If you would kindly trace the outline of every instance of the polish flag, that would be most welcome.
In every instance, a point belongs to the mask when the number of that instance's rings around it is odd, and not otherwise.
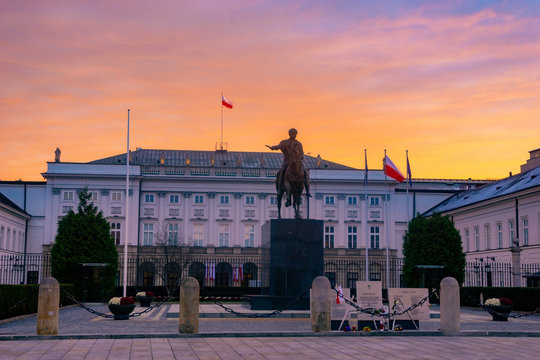
[[[233,103],[222,95],[222,105],[230,109],[234,108],[233,107]]]
[[[340,304],[342,301],[340,295],[340,294],[343,295],[342,289],[341,285],[336,288],[337,290],[336,304]]]
[[[399,182],[404,182],[405,178],[401,172],[399,170],[389,158],[388,156],[385,156],[384,164],[385,168],[384,167],[385,173],[386,175],[394,179]]]

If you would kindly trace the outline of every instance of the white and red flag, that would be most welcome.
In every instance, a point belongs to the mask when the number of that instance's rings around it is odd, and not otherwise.
[[[388,156],[385,156],[384,163],[384,170],[386,175],[394,179],[399,182],[404,182],[405,178],[398,168],[395,165],[390,159]]]
[[[233,107],[233,105],[232,101],[231,101],[222,95],[222,106],[224,106],[230,109],[234,108]]]
[[[342,286],[340,284],[336,289],[337,291],[336,304],[340,304],[342,301],[340,295],[343,296]]]

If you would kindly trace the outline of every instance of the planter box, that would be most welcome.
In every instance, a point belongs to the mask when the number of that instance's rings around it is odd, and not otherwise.
[[[493,321],[507,321],[510,314],[512,310],[512,306],[487,306],[485,307],[489,310],[487,311],[492,315]]]
[[[110,311],[114,316],[115,321],[116,320],[125,320],[129,319],[129,314],[134,310],[135,306],[135,304],[122,305],[110,304],[109,303],[108,307]]]
[[[142,307],[149,307],[151,304],[154,298],[155,297],[149,296],[137,296],[136,299]]]

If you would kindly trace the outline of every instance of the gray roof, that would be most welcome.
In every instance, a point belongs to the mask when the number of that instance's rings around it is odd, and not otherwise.
[[[494,182],[485,185],[477,189],[466,191],[455,195],[451,197],[427,211],[424,215],[430,215],[435,212],[443,213],[449,211],[473,204],[523,191],[532,188],[540,186],[540,166],[528,171]]]
[[[189,157],[191,167],[211,167],[213,158],[216,167],[264,168],[267,169],[280,169],[283,158],[282,152],[246,152],[228,151],[224,152],[216,151],[185,150],[138,149],[131,152],[131,164],[143,166],[155,166],[160,164],[161,155],[164,157],[164,166],[177,166],[181,167],[185,166]],[[316,157],[305,155],[304,160],[304,165],[309,169],[315,168],[330,169],[354,169],[354,168],[337,163],[321,159],[319,167],[317,164],[318,161]],[[96,160],[89,162],[92,164],[115,164],[117,165],[126,163],[126,153]]]
[[[28,213],[4,195],[1,192],[0,194],[0,203],[4,204],[6,206],[23,213],[26,214]]]

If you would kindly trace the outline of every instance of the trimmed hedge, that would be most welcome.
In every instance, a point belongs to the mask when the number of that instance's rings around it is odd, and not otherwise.
[[[484,301],[489,298],[498,298],[505,297],[511,299],[514,303],[513,310],[528,311],[533,311],[540,307],[540,287],[531,288],[533,287],[462,287],[460,290],[461,306],[469,306],[474,307],[479,305],[480,292],[481,294],[482,292]]]
[[[37,313],[38,304],[39,286],[38,284],[34,284],[30,285],[0,285],[0,320],[21,315]],[[74,290],[73,284],[61,284],[60,299],[60,306],[64,306],[73,304],[73,302],[69,300],[62,290],[63,289],[72,294]],[[21,303],[14,307],[17,303],[24,299]]]

